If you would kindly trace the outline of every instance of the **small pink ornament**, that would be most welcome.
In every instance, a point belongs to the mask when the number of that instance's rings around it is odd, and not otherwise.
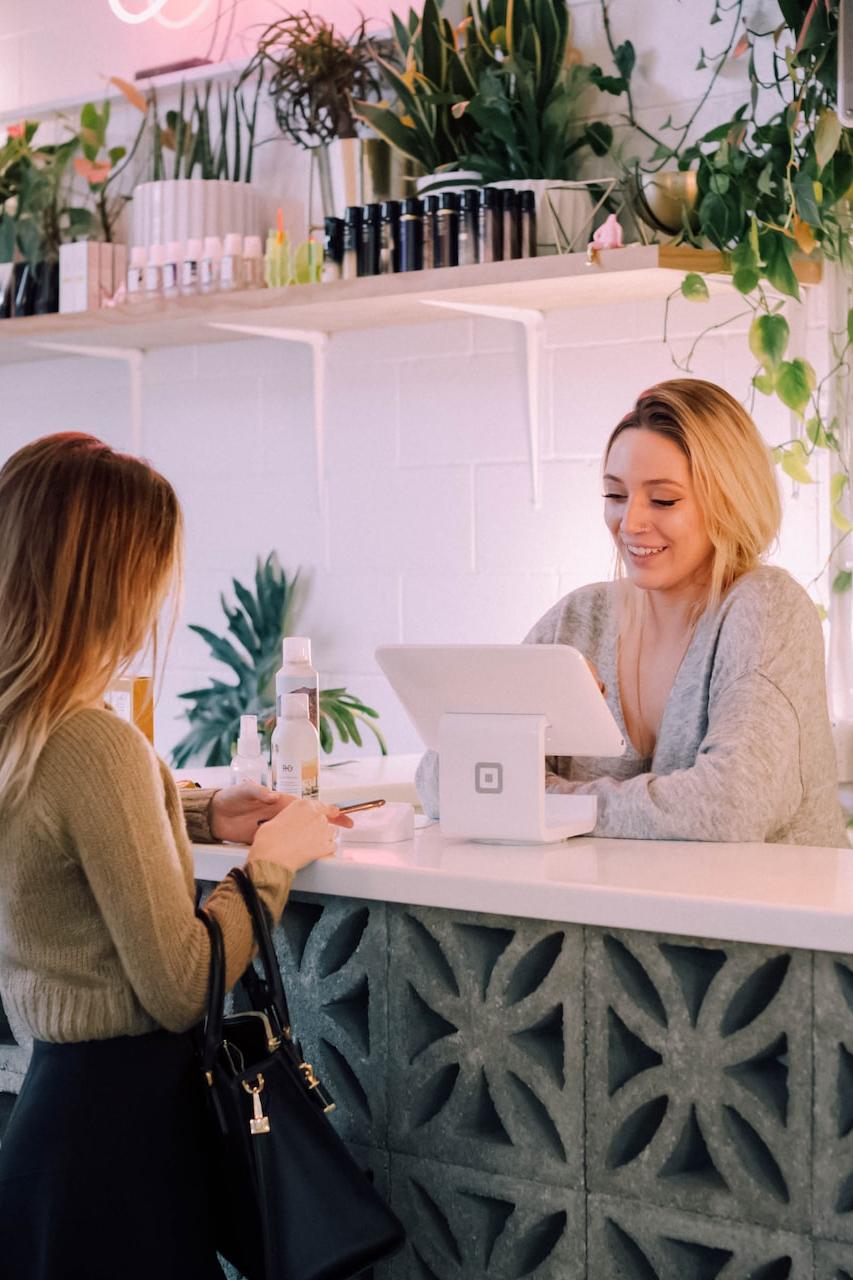
[[[623,247],[623,230],[615,214],[611,213],[605,221],[594,233],[590,245],[593,250],[605,249],[614,249]]]

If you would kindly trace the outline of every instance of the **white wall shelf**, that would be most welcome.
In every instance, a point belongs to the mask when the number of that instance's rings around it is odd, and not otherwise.
[[[328,284],[183,298],[162,304],[144,302],[85,313],[18,318],[0,322],[0,365],[71,355],[125,359],[131,372],[131,410],[133,449],[141,452],[141,356],[148,350],[257,338],[307,344],[312,348],[314,392],[313,422],[318,503],[322,511],[325,500],[325,396],[326,364],[330,337],[347,331],[465,319],[480,315],[524,327],[527,373],[527,422],[531,501],[535,508],[541,505],[541,378],[545,315],[553,310],[665,298],[678,288],[679,275],[693,270],[707,275],[712,293],[731,288],[722,253],[676,246],[632,245],[621,249],[546,257],[359,279]],[[797,274],[804,285],[820,282],[821,264],[803,260]]]
[[[75,314],[39,316],[0,321],[0,364],[55,357],[54,344],[143,350],[235,340],[257,335],[260,327],[332,334],[349,330],[437,322],[436,308],[424,303],[455,303],[458,307],[442,309],[442,320],[467,318],[460,306],[501,307],[545,312],[566,308],[666,297],[678,284],[678,273],[693,270],[721,276],[720,287],[725,287],[723,257],[719,253],[680,247],[634,245],[598,253],[592,265],[583,253],[375,277],[315,286],[300,286],[185,299],[158,305],[146,303]],[[819,282],[820,264],[803,261],[800,275],[804,283]]]

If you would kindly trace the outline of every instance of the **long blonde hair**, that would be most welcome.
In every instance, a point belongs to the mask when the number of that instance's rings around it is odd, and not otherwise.
[[[777,538],[781,519],[781,507],[775,471],[769,450],[749,414],[728,392],[713,383],[697,379],[674,379],[659,383],[640,394],[632,410],[618,423],[607,442],[604,464],[616,439],[628,429],[644,429],[658,433],[675,443],[687,458],[697,498],[714,551],[707,588],[700,603],[700,612],[717,606],[736,579],[757,566]]]
[[[0,470],[0,807],[13,808],[25,797],[41,752],[50,734],[74,711],[100,697],[111,679],[150,643],[156,658],[158,616],[181,573],[182,519],[177,497],[169,482],[140,459],[118,453],[91,435],[63,432],[39,439],[16,452]]]

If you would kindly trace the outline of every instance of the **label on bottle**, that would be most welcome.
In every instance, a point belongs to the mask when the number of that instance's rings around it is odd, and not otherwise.
[[[308,698],[308,719],[319,732],[318,697],[318,689],[316,680],[308,684],[304,676],[279,677],[277,679],[277,717],[280,721],[283,717],[283,699],[287,694],[298,693],[305,693]]]
[[[318,765],[316,760],[305,761],[278,753],[276,758],[275,773],[275,790],[287,794],[302,798],[316,798],[318,794]]]

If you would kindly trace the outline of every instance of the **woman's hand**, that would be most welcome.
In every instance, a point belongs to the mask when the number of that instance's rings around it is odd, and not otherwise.
[[[209,823],[212,836],[216,839],[238,843],[251,844],[255,838],[259,825],[266,823],[295,802],[296,798],[247,781],[215,792],[210,803]],[[342,827],[351,827],[353,821],[333,806],[326,806],[328,820]]]
[[[248,856],[249,862],[259,859],[274,862],[294,873],[319,858],[331,856],[335,850],[335,832],[330,815],[338,814],[337,810],[310,799],[299,799],[291,797],[290,802],[274,817],[257,829]]]

